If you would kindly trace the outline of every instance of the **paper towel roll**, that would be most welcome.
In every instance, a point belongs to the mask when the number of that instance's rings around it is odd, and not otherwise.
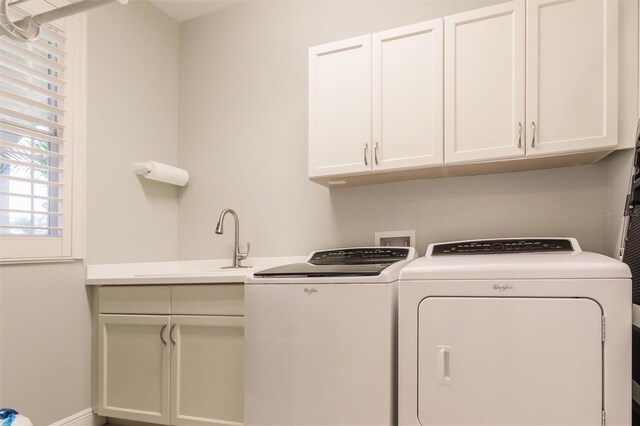
[[[139,174],[149,179],[171,184],[181,186],[186,185],[189,179],[189,175],[186,170],[175,167],[154,161],[146,161],[146,162],[134,164],[134,171]]]

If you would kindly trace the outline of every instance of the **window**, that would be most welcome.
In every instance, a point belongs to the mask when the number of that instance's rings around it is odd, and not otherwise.
[[[80,132],[80,112],[83,105],[79,95],[83,76],[81,63],[83,42],[82,37],[83,17],[75,16],[45,27],[37,41],[24,43],[0,36],[0,261],[27,261],[37,259],[70,259],[81,254],[79,230],[80,214],[78,206],[82,201],[79,179],[74,179],[74,173],[78,173],[84,140]],[[43,4],[51,10],[50,3],[30,1],[20,10],[14,7],[15,21],[21,14],[42,12]]]

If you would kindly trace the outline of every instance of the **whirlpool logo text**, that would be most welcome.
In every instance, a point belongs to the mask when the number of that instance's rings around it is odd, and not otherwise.
[[[493,290],[500,292],[502,292],[515,289],[514,288],[513,285],[507,284],[493,284],[492,286]]]

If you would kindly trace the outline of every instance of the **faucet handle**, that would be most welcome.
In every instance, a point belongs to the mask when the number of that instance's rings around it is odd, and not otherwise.
[[[246,260],[250,251],[250,242],[248,242],[247,245],[247,251],[243,253],[244,252],[240,252],[239,249],[237,255],[240,260]]]

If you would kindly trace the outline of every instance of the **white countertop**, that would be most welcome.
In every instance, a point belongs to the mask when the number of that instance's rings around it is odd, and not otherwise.
[[[165,284],[201,284],[224,283],[244,283],[246,276],[260,270],[291,263],[304,262],[308,256],[296,256],[292,257],[274,257],[252,258],[242,261],[242,264],[251,267],[239,269],[221,269],[233,262],[229,259],[132,263],[87,265],[85,285],[142,285]]]

